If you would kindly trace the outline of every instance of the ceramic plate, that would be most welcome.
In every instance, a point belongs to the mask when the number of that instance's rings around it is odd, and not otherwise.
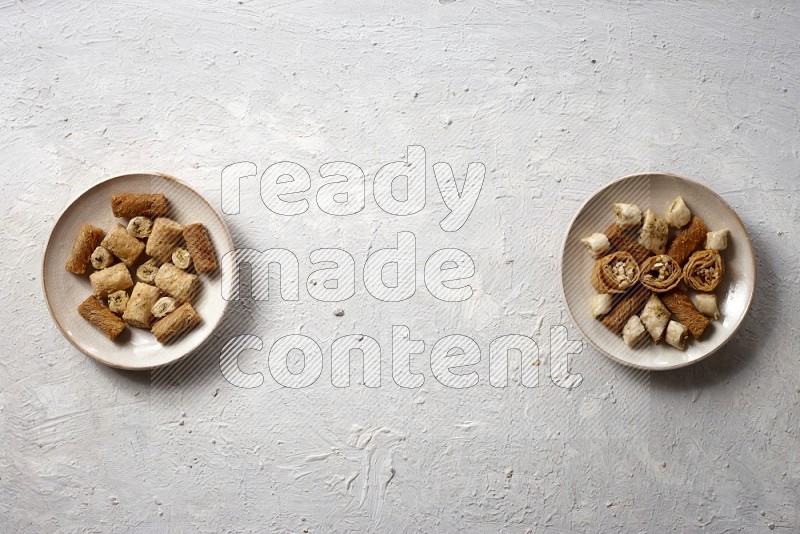
[[[148,330],[129,327],[113,342],[78,315],[76,307],[92,293],[88,274],[75,275],[66,271],[64,265],[81,224],[88,223],[107,231],[116,221],[127,223],[113,216],[109,199],[112,194],[124,192],[151,193],[163,193],[169,198],[171,209],[168,216],[183,224],[201,222],[206,226],[219,258],[234,248],[232,239],[224,222],[214,209],[199,193],[178,179],[163,174],[130,174],[115,177],[94,186],[76,198],[60,216],[51,233],[44,253],[43,266],[43,282],[45,297],[53,319],[66,338],[78,349],[95,360],[117,368],[140,370],[149,369],[171,363],[187,355],[200,346],[212,333],[222,319],[229,302],[222,297],[220,272],[200,276],[201,288],[192,304],[204,320],[200,325],[171,344],[161,346]]]
[[[592,345],[608,357],[620,363],[634,367],[652,370],[666,370],[690,365],[712,354],[731,338],[748,311],[753,297],[756,274],[754,251],[745,227],[735,212],[722,198],[701,184],[675,175],[654,173],[627,176],[609,184],[590,197],[575,216],[567,233],[563,248],[561,271],[562,290],[567,308],[577,326]],[[582,238],[596,232],[603,232],[614,220],[612,204],[619,202],[636,204],[643,210],[649,207],[663,217],[669,203],[678,195],[682,196],[693,214],[701,217],[710,230],[729,228],[728,248],[721,253],[725,266],[724,277],[716,291],[721,318],[713,322],[699,340],[690,339],[685,351],[680,351],[663,342],[634,348],[627,347],[621,336],[614,335],[590,314],[589,300],[596,293],[589,280],[590,271],[594,261],[580,242]]]

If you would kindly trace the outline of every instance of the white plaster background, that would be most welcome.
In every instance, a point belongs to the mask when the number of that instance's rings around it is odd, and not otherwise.
[[[0,132],[3,304],[0,323],[0,531],[231,532],[455,531],[498,532],[796,532],[800,527],[798,264],[800,9],[794,2],[425,2],[400,6],[395,3],[127,1],[111,4],[0,0]],[[348,218],[325,217],[316,209],[290,220],[268,214],[252,180],[239,215],[226,217],[239,245],[290,248],[300,257],[302,281],[309,271],[308,252],[322,245],[345,248],[361,266],[368,250],[391,245],[397,230],[416,232],[420,258],[443,246],[460,246],[477,262],[476,293],[468,303],[445,306],[422,289],[407,303],[376,303],[360,280],[342,318],[301,290],[299,302],[237,303],[233,318],[191,363],[151,374],[114,371],[81,356],[55,329],[41,296],[40,264],[44,243],[56,216],[77,194],[100,179],[134,170],[160,170],[187,179],[219,207],[220,170],[229,163],[249,159],[260,169],[284,159],[302,163],[313,175],[325,161],[353,161],[371,177],[382,164],[404,157],[407,144],[422,144],[428,153],[428,206],[413,218],[386,217],[368,194],[365,212]],[[726,349],[707,361],[677,372],[651,374],[627,370],[587,348],[571,364],[584,382],[571,392],[549,381],[549,326],[566,323],[555,276],[564,226],[586,196],[612,178],[644,170],[672,171],[707,183],[734,206],[750,231],[758,254],[758,293],[744,327]],[[332,339],[355,331],[375,336],[384,346],[383,388],[333,388],[328,360],[320,382],[305,390],[282,390],[271,379],[253,391],[233,387],[220,375],[218,350],[225,337],[244,332],[262,337],[267,349],[277,337],[297,331],[313,337],[328,354]],[[493,388],[487,384],[487,344],[504,333],[526,333],[539,341],[542,362],[539,388]],[[445,160],[461,175],[470,161],[485,162],[488,174],[479,203],[466,226],[450,236],[437,227],[445,212],[429,168]],[[480,386],[459,392],[439,385],[426,365],[431,345],[449,332],[471,335],[483,349]],[[406,324],[427,350],[413,365],[426,374],[423,388],[407,391],[390,382],[389,336],[392,324]],[[266,350],[243,355],[242,369],[266,372]]]

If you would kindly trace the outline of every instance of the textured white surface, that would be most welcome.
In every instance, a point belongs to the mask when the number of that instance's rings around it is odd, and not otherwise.
[[[0,532],[61,531],[339,531],[722,532],[797,531],[800,527],[800,416],[798,291],[800,47],[797,40],[799,8],[792,2],[615,3],[427,2],[423,5],[241,2],[123,2],[116,5],[0,0],[0,134],[3,297],[0,373]],[[298,161],[313,174],[327,161],[352,161],[371,178],[382,164],[402,158],[409,144],[424,145],[428,159],[428,205],[414,217],[388,217],[368,197],[364,212],[344,218],[321,215],[314,204],[305,216],[279,218],[260,204],[256,180],[245,183],[241,214],[226,217],[240,247],[287,247],[300,257],[301,281],[309,275],[309,251],[324,246],[345,248],[361,266],[368,251],[391,245],[398,231],[415,231],[420,259],[443,246],[461,247],[476,260],[475,293],[467,303],[444,305],[421,288],[410,300],[392,305],[374,301],[357,277],[356,296],[344,303],[317,303],[301,288],[299,301],[239,302],[233,318],[191,365],[147,375],[113,371],[82,356],[58,334],[41,299],[40,259],[54,217],[82,190],[104,177],[137,170],[160,170],[186,179],[219,206],[221,169],[234,161],[253,161],[261,172],[278,160]],[[548,330],[564,320],[556,275],[562,232],[582,199],[611,178],[643,170],[665,170],[706,182],[738,210],[757,248],[759,276],[753,311],[732,343],[712,359],[682,371],[654,375],[627,370],[586,348],[571,364],[584,382],[572,391],[552,385]],[[384,348],[382,388],[332,387],[328,359],[319,383],[300,391],[279,388],[266,372],[268,348],[278,337],[301,332],[317,340],[327,357],[334,338],[352,333],[371,334]],[[506,332],[532,335],[541,349],[539,387],[491,388],[486,375],[488,343]],[[437,225],[446,212],[432,179],[431,164],[446,160],[460,176],[472,160],[486,164],[487,179],[472,217],[460,231],[446,235]],[[478,387],[455,391],[436,382],[427,363],[433,342],[452,332],[472,336],[483,350]],[[260,336],[266,349],[243,354],[242,369],[268,377],[262,387],[246,390],[231,386],[219,372],[219,348],[235,333]],[[419,389],[403,389],[391,382],[391,325],[404,324],[427,348],[413,363],[426,381]]]

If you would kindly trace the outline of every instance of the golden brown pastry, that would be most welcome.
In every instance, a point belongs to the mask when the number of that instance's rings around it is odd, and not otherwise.
[[[168,199],[162,194],[119,193],[111,196],[111,203],[112,211],[115,217],[128,218],[143,216],[151,218],[161,216],[166,214],[168,210]]]
[[[105,234],[103,230],[88,224],[84,224],[80,229],[73,243],[70,254],[67,259],[65,265],[66,270],[74,274],[84,274],[90,264],[92,253],[101,242]]]
[[[164,217],[160,217],[155,220],[150,236],[147,241],[146,254],[163,262],[169,261],[173,251],[179,244],[183,229],[183,226],[172,220]]]
[[[665,294],[660,298],[664,304],[681,324],[684,325],[691,335],[696,339],[700,337],[709,325],[709,320],[695,308],[688,296],[679,289],[677,289]]]
[[[174,311],[154,324],[152,328],[152,332],[160,343],[165,344],[170,342],[177,336],[189,330],[199,324],[202,320],[200,316],[187,301]]]
[[[78,306],[78,314],[95,327],[102,331],[109,339],[114,340],[125,328],[125,322],[105,307],[98,298],[93,295],[89,297]]]
[[[624,251],[632,255],[636,262],[640,264],[648,257],[653,254],[649,250],[637,242],[628,231],[615,224],[613,224],[606,229],[604,233],[612,246],[617,249]]]
[[[593,286],[598,293],[608,293],[615,294],[624,292],[634,285],[639,280],[640,272],[639,266],[634,259],[629,253],[622,251],[618,251],[597,260],[592,270],[590,279]]]
[[[140,328],[150,328],[153,319],[152,308],[159,298],[161,293],[159,289],[153,286],[140,282],[138,282],[134,287],[122,317],[124,321],[133,326]]]
[[[217,261],[215,251],[208,234],[207,230],[203,224],[195,223],[186,226],[183,231],[183,236],[186,243],[186,247],[194,263],[195,271],[199,274],[210,273],[217,269]]]
[[[649,257],[642,263],[640,280],[643,285],[652,291],[658,293],[663,293],[674,289],[681,281],[683,274],[681,267],[669,256],[665,254]]]
[[[695,290],[705,292],[711,292],[718,286],[724,273],[724,263],[718,251],[712,249],[708,249],[695,252],[690,256],[683,269],[683,279],[687,286]]]
[[[145,244],[128,233],[124,226],[120,224],[116,224],[105,237],[100,244],[129,267],[134,264],[145,248]]]
[[[616,334],[620,333],[629,319],[641,309],[651,294],[652,293],[641,285],[637,285],[618,302],[612,309],[612,310],[601,319],[602,324]]]
[[[176,267],[170,263],[166,263],[159,268],[154,281],[155,285],[160,289],[180,302],[190,300],[197,286],[197,276],[186,272]]]
[[[703,246],[708,230],[701,218],[695,215],[690,222],[675,238],[669,246],[666,254],[670,256],[682,267],[691,254]]]
[[[89,278],[95,295],[99,298],[106,298],[109,294],[120,290],[124,290],[133,286],[133,282],[128,269],[124,263],[119,263],[107,268],[93,272]]]

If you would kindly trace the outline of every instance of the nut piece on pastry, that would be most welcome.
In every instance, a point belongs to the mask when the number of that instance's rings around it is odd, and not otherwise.
[[[638,282],[640,275],[640,270],[638,265],[634,259],[629,253],[622,251],[618,251],[601,258],[595,262],[590,279],[593,286],[598,293],[622,293]]]
[[[680,195],[670,203],[667,209],[665,219],[669,225],[675,228],[681,228],[687,224],[688,224],[691,218],[691,212]]]
[[[629,319],[623,328],[622,334],[624,342],[629,346],[633,347],[642,341],[647,334],[647,332],[639,317],[633,314]]]
[[[640,316],[641,321],[652,339],[656,343],[660,342],[663,338],[666,327],[670,320],[670,313],[658,297],[654,293],[648,300]]]
[[[593,258],[597,259],[606,253],[610,247],[610,243],[606,235],[601,233],[595,233],[585,238],[581,239],[581,243],[587,248]]]
[[[597,294],[592,297],[590,306],[593,317],[597,318],[602,316],[609,312],[612,307],[612,298],[610,294]]]
[[[708,249],[695,252],[689,258],[683,270],[683,275],[684,281],[689,287],[698,291],[707,292],[713,291],[719,284],[724,273],[724,265],[721,256],[716,250]]]
[[[716,295],[712,293],[702,293],[693,295],[692,299],[695,306],[700,313],[715,320],[720,318],[720,314],[717,303]]]
[[[622,228],[630,228],[638,226],[641,221],[641,211],[639,207],[634,204],[616,203],[613,206],[615,217],[615,223]]]
[[[129,298],[126,290],[118,290],[108,295],[108,306],[111,311],[116,314],[121,314],[125,311]]]
[[[149,237],[152,231],[153,222],[150,218],[143,216],[137,216],[130,220],[127,226],[128,233],[137,238],[145,238]]]
[[[727,248],[728,228],[724,229],[708,232],[706,236],[705,248],[708,249],[720,250],[724,250]]]
[[[93,251],[90,258],[91,264],[94,269],[99,270],[109,267],[114,263],[114,256],[105,248],[101,246],[97,246]]]
[[[644,221],[640,233],[639,243],[651,251],[657,254],[664,254],[669,233],[669,228],[666,221],[655,213],[654,211],[648,208],[644,213]]]
[[[640,267],[641,273],[640,282],[647,288],[657,293],[661,293],[669,291],[673,289],[679,284],[683,277],[683,272],[680,266],[669,256],[665,254],[656,256],[652,256],[643,262]]]
[[[686,327],[677,321],[670,321],[667,326],[665,339],[668,344],[680,350],[685,350],[688,337],[688,332]]]

